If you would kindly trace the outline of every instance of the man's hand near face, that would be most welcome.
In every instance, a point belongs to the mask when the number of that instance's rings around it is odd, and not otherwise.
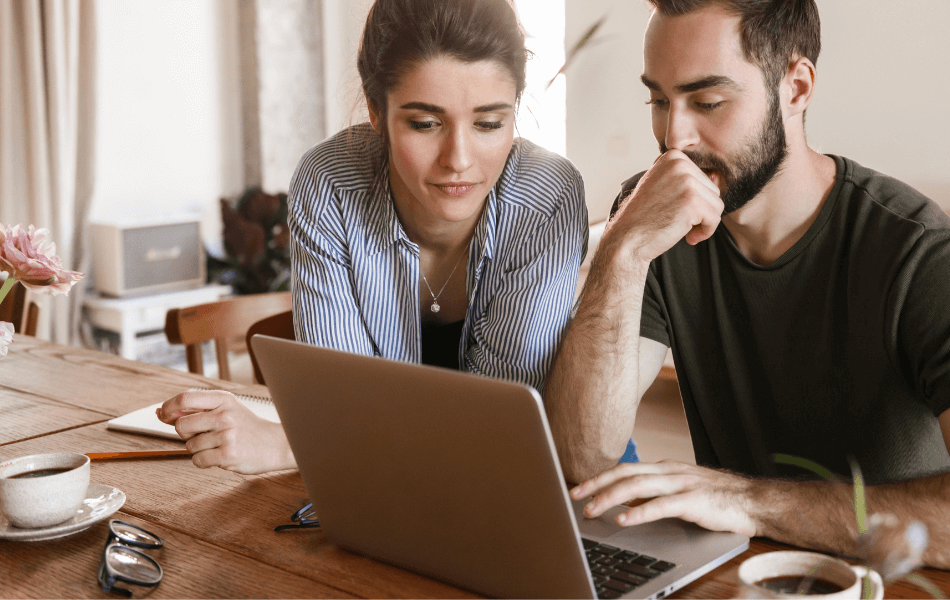
[[[643,261],[647,264],[665,252],[682,239],[694,245],[709,238],[719,225],[723,207],[718,186],[681,151],[671,150],[659,157],[641,179],[632,193],[625,198],[607,228],[602,242],[614,247],[621,245],[632,251],[631,259]]]
[[[708,239],[718,227],[723,209],[719,187],[682,152],[672,149],[660,156],[622,203],[604,233],[581,296],[578,311],[564,339],[546,384],[546,407],[565,476],[572,482],[587,480],[613,466],[621,456],[632,433],[639,400],[658,374],[668,349],[660,343],[640,337],[640,318],[645,283],[650,262],[684,239],[693,245]]]

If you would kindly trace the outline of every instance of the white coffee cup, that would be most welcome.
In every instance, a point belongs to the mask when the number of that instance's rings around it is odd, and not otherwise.
[[[797,551],[780,551],[760,554],[744,561],[739,567],[738,575],[742,585],[742,597],[778,599],[787,598],[810,598],[826,600],[857,599],[862,597],[863,579],[867,574],[873,587],[873,598],[879,600],[883,598],[884,586],[879,574],[863,567],[850,565],[842,560],[818,553]],[[813,593],[809,595],[802,595],[777,591],[763,586],[762,582],[769,579],[786,578],[814,578],[832,584],[841,590],[829,593]]]
[[[36,528],[52,526],[68,520],[76,515],[86,495],[90,478],[90,460],[85,454],[69,453],[53,453],[25,456],[0,462],[0,511],[13,526],[24,528]]]

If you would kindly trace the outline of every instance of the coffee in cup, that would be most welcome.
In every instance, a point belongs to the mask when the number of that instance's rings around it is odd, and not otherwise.
[[[90,460],[86,455],[73,453],[53,453],[25,456],[0,462],[0,511],[13,526],[24,528],[41,528],[63,523],[77,514],[86,495],[90,477]]]
[[[825,600],[836,600],[848,598],[862,598],[864,576],[868,576],[873,587],[873,597],[877,599],[883,598],[884,585],[879,574],[859,566],[853,566],[841,560],[817,553],[797,551],[782,551],[761,554],[746,560],[740,565],[738,574],[742,585],[742,598],[819,598]]]

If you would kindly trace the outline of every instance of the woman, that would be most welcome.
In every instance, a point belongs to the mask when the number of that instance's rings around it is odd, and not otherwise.
[[[567,160],[514,136],[515,111],[524,88],[527,52],[516,16],[506,0],[376,0],[367,19],[357,60],[371,123],[349,128],[316,146],[303,157],[291,182],[289,223],[292,240],[294,319],[297,339],[322,346],[393,359],[438,365],[541,387],[572,305],[579,265],[586,250],[587,220],[581,176]],[[219,466],[248,474],[296,466],[280,426],[256,418],[225,392],[189,392],[167,401],[158,415],[185,436],[197,467]]]

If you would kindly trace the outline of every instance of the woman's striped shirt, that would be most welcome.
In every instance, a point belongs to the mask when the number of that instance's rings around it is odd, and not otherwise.
[[[305,153],[291,181],[289,222],[291,238],[293,308],[297,339],[325,347],[417,363],[421,361],[421,316],[419,247],[409,240],[395,212],[388,184],[388,173],[382,173],[384,183],[377,194],[369,193],[376,174],[374,164],[381,142],[368,124],[346,129]],[[569,161],[520,138],[514,141],[501,177],[490,192],[471,243],[467,268],[468,306],[459,347],[459,365],[463,371],[521,382],[540,389],[571,311],[579,267],[586,252],[588,220],[581,175]]]

